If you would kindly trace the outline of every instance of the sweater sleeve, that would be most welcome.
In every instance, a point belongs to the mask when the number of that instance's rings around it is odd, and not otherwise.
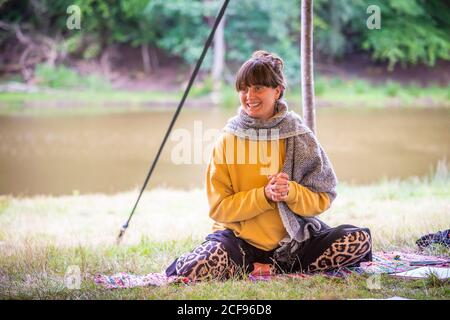
[[[289,181],[289,191],[287,199],[285,201],[289,208],[295,213],[300,216],[308,217],[312,217],[321,213],[328,209],[330,206],[330,200],[328,194],[324,192],[314,192],[307,188],[299,184],[294,181]]]
[[[208,165],[206,175],[206,189],[209,205],[209,216],[214,220],[220,223],[238,222],[250,219],[270,209],[274,209],[274,205],[267,200],[264,193],[264,187],[254,188],[249,190],[237,192],[234,191],[228,169],[228,165],[218,159],[224,159],[225,153],[222,140],[214,147],[211,159]]]

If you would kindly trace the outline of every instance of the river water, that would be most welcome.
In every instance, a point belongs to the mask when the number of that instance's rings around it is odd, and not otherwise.
[[[113,193],[140,188],[172,118],[174,110],[142,112],[81,116],[0,116],[0,193],[26,196],[43,194],[56,195],[79,193]],[[440,159],[450,159],[450,110],[437,108],[429,109],[404,109],[323,108],[317,110],[317,136],[332,162],[340,181],[356,184],[366,184],[378,181],[382,178],[404,178],[415,175],[422,176],[428,174]],[[211,145],[228,118],[235,114],[235,110],[211,109],[184,109],[180,114],[170,138],[163,151],[147,188],[160,186],[186,189],[204,186],[204,174]]]

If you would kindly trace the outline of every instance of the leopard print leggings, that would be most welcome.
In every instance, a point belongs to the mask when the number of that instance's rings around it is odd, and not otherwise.
[[[231,260],[222,243],[215,241],[206,241],[192,251],[181,256],[177,259],[175,267],[178,275],[186,277],[193,281],[200,281],[216,279],[225,280],[239,275],[240,268]],[[349,233],[334,241],[329,248],[324,251],[318,258],[307,267],[308,272],[313,272],[326,271],[351,265],[357,262],[371,250],[371,242],[370,235],[366,232],[362,230]],[[273,264],[270,269],[275,273],[277,269]]]
[[[307,267],[308,272],[324,271],[351,265],[357,262],[371,250],[371,245],[370,236],[366,231],[361,230],[346,235],[334,241],[330,247],[324,251],[325,252]]]
[[[187,277],[191,280],[195,281],[210,280],[215,279],[224,280],[228,279],[236,274],[237,266],[229,257],[222,243],[214,241],[206,241],[192,251],[179,257],[176,262],[176,270],[178,275]]]

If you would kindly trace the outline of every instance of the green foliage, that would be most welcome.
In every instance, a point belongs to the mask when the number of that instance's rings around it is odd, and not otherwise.
[[[227,23],[225,32],[225,36],[227,45],[227,60],[239,64],[249,58],[253,51],[261,49],[274,52],[281,56],[285,60],[286,66],[285,72],[289,83],[293,85],[300,82],[299,74],[300,68],[300,55],[298,42],[300,33],[300,1],[296,0],[288,0],[279,2],[250,0],[240,1],[231,2],[227,14]]]
[[[407,86],[406,86],[405,90],[406,90],[408,94],[414,97],[418,97],[420,94],[421,89],[419,85],[416,83],[412,83]]]
[[[35,75],[39,84],[53,88],[72,87],[76,87],[80,85],[78,74],[74,71],[64,66],[53,67],[49,65],[45,64],[37,64],[35,71]]]
[[[32,0],[20,1],[4,0],[0,2],[0,13],[3,22],[20,24],[25,31],[37,32],[53,37],[64,38],[62,45],[68,53],[86,59],[96,58],[110,45],[123,43],[136,47],[144,44],[164,50],[168,55],[181,57],[187,64],[193,65],[199,57],[222,1],[188,0],[167,1],[163,0]],[[450,60],[450,10],[443,0],[342,0],[338,1],[316,0],[314,4],[315,47],[320,56],[331,59],[342,58],[348,54],[364,50],[370,53],[374,60],[387,61],[391,70],[398,64],[404,65],[422,63],[432,66],[439,59]],[[252,0],[230,1],[225,17],[226,62],[231,70],[248,58],[253,51],[261,49],[275,52],[285,59],[288,81],[293,85],[299,84],[300,59],[299,45],[301,0],[268,1]],[[67,9],[68,5],[78,5],[81,10],[81,30],[70,30],[66,29]],[[365,24],[369,15],[366,11],[369,5],[379,5],[381,13],[381,30],[369,30]],[[212,58],[210,49],[202,67],[205,72],[211,70]],[[0,33],[0,45],[11,37],[11,33]]]
[[[75,53],[80,50],[81,47],[82,49],[83,42],[83,38],[81,33],[78,33],[73,36],[69,37],[68,36],[65,40],[62,44],[62,45],[66,51],[67,52],[70,54]]]
[[[363,37],[362,48],[372,51],[373,58],[377,60],[386,60],[390,63],[388,67],[391,71],[398,62],[404,65],[422,63],[433,66],[437,59],[450,60],[450,42],[448,36],[450,30],[449,23],[450,16],[448,12],[448,7],[435,1],[405,0],[400,0],[382,1],[378,0],[372,2],[380,7],[382,18],[381,30],[371,30],[364,32]],[[441,20],[443,16],[447,17],[446,21]]]
[[[450,59],[450,42],[445,38],[447,37],[444,33],[432,26],[415,25],[409,26],[404,23],[396,21],[388,22],[384,23],[384,29],[377,33],[370,34],[363,43],[363,49],[373,49],[373,58],[379,60],[388,60],[389,64],[389,70],[393,70],[394,66],[399,62],[406,66],[406,63],[416,64],[420,62],[428,65],[433,66],[438,58],[448,60]],[[385,36],[389,33],[389,37]]]
[[[363,94],[369,91],[370,91],[371,87],[369,83],[365,81],[361,80],[357,80],[352,82],[352,86],[356,94]]]
[[[401,88],[401,87],[398,83],[390,81],[387,81],[385,91],[386,89],[386,94],[391,97],[393,97],[397,96]]]
[[[169,52],[173,55],[181,57],[189,64],[194,64],[200,56],[205,42],[208,36],[210,29],[206,21],[207,17],[212,14],[208,2],[189,0],[171,1],[155,0],[149,2],[143,13],[146,17],[155,27],[159,36],[156,40],[157,46]],[[203,69],[209,70],[211,65],[211,56],[208,54],[202,66]],[[215,1],[213,4],[218,5]]]
[[[149,1],[145,0],[110,1],[88,0],[78,0],[73,3],[79,6],[82,12],[82,31],[86,36],[95,34],[94,38],[99,38],[103,46],[115,43],[128,43],[134,46],[155,41],[155,34],[150,20],[145,16],[144,11]]]
[[[221,105],[225,107],[226,108],[236,108],[239,104],[239,99],[235,89],[234,86],[224,86],[221,91]]]
[[[328,84],[326,80],[324,78],[320,77],[317,77],[316,76],[314,85],[315,89],[315,95],[319,97],[321,97],[325,92],[328,86]]]
[[[344,54],[357,51],[363,49],[371,52],[374,60],[388,61],[388,67],[391,71],[398,62],[404,65],[422,63],[433,66],[437,59],[450,60],[450,42],[448,36],[450,29],[450,14],[448,8],[442,1],[402,0],[377,1],[351,0],[333,1],[317,0],[315,4],[315,15],[320,17],[326,23],[317,29],[316,36],[316,45],[320,52],[326,56],[334,58],[343,57]],[[366,25],[366,19],[370,16],[366,12],[368,5],[376,5],[380,7],[381,23],[381,30],[369,30]]]
[[[54,67],[47,64],[38,64],[36,67],[35,73],[37,80],[41,85],[53,88],[81,88],[95,90],[106,90],[111,88],[109,82],[95,75],[90,75],[83,77],[71,69],[61,65]]]
[[[198,81],[194,84],[190,91],[190,95],[193,97],[200,97],[205,95],[211,93],[213,89],[213,85],[214,85],[211,77],[207,77],[207,78],[202,81],[203,82]]]
[[[101,48],[99,44],[97,43],[92,43],[84,50],[83,54],[83,58],[86,60],[88,60],[96,57],[100,54]]]
[[[344,54],[357,50],[361,35],[357,32],[364,31],[365,23],[365,8],[369,5],[363,0],[344,0],[338,1],[318,0],[314,2],[314,10],[315,18],[320,17],[323,22],[315,31],[315,45],[324,56],[332,58],[341,58]]]

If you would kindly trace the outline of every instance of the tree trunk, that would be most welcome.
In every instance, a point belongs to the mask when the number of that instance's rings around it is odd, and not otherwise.
[[[213,42],[213,63],[211,75],[213,80],[214,84],[218,84],[222,79],[222,75],[224,67],[225,61],[225,42],[224,33],[225,15],[224,15],[216,30]]]
[[[313,64],[313,0],[302,0],[301,5],[301,79],[302,99],[303,117],[306,125],[315,133],[315,112],[314,89]]]
[[[157,53],[155,47],[151,46],[149,49],[150,53],[150,58],[151,56],[150,62],[152,70],[155,71],[158,69],[159,69],[159,61]]]
[[[149,49],[147,44],[142,44],[141,47],[141,53],[143,64],[144,72],[145,74],[149,74],[152,70],[152,68],[150,60]]]

